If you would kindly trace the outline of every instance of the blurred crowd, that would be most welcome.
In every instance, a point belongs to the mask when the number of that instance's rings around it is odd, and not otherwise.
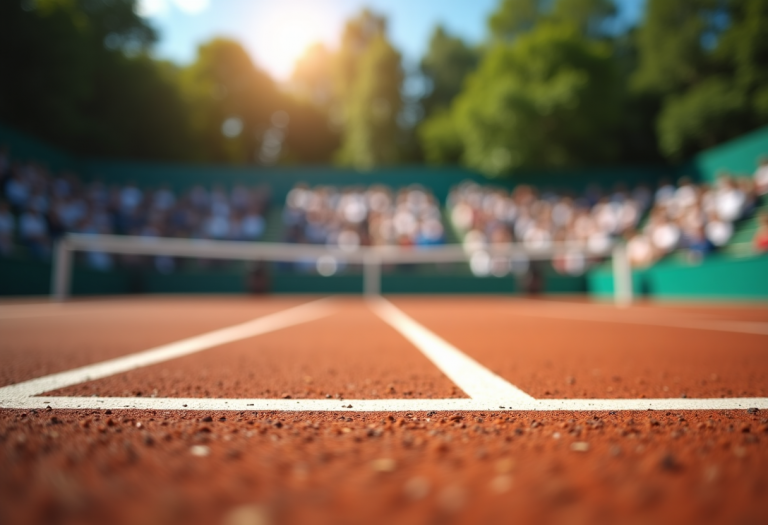
[[[714,185],[694,184],[689,178],[681,178],[677,186],[663,182],[655,193],[653,206],[644,226],[629,236],[627,247],[630,260],[634,266],[648,266],[676,250],[682,249],[693,259],[698,259],[728,243],[733,235],[735,222],[752,214],[759,203],[756,181],[748,177],[735,177],[723,172]]]
[[[734,222],[752,215],[768,191],[768,161],[764,160],[753,177],[735,177],[723,172],[713,185],[695,184],[688,178],[681,178],[677,186],[663,181],[654,193],[646,186],[640,185],[629,191],[620,187],[610,194],[603,194],[596,188],[591,188],[583,195],[576,197],[538,191],[531,186],[519,185],[511,191],[467,182],[453,189],[448,198],[451,221],[467,250],[477,253],[470,265],[476,274],[502,275],[515,270],[516,261],[490,255],[484,250],[495,243],[519,242],[531,251],[544,251],[562,245],[553,258],[553,267],[562,273],[577,275],[582,274],[593,259],[585,252],[604,253],[619,239],[627,239],[628,258],[634,267],[648,267],[674,251],[682,250],[691,259],[698,259],[726,245],[734,234]],[[752,243],[756,252],[768,252],[768,217],[760,216],[758,230]],[[525,269],[527,261],[517,261]]]
[[[583,196],[575,197],[546,192],[541,193],[531,186],[518,185],[512,191],[483,186],[469,181],[452,190],[447,200],[452,223],[467,249],[478,253],[471,261],[472,271],[479,275],[491,273],[500,276],[516,269],[514,265],[525,269],[528,262],[509,260],[482,255],[485,248],[492,244],[518,242],[530,251],[547,251],[557,243],[568,243],[574,248],[558,254],[553,261],[555,268],[564,273],[578,275],[587,269],[589,261],[583,249],[599,254],[610,250],[614,238],[633,230],[651,203],[652,193],[646,186],[639,186],[630,191],[621,188],[609,195],[602,195],[597,188],[590,188]]]
[[[453,189],[446,200],[450,220],[463,245],[475,254],[470,265],[477,275],[501,275],[528,267],[528,260],[497,259],[485,249],[494,244],[518,242],[531,251],[570,246],[557,252],[552,263],[560,273],[580,275],[620,238],[626,239],[629,259],[635,267],[647,267],[679,249],[695,260],[728,244],[734,233],[734,222],[752,215],[768,196],[768,158],[763,158],[753,177],[736,177],[723,172],[714,184],[696,184],[684,177],[675,185],[664,181],[653,191],[643,184],[631,189],[619,187],[606,195],[593,186],[580,196],[556,194],[520,184],[510,191],[468,181]],[[0,256],[8,256],[20,246],[41,260],[50,256],[53,240],[66,232],[249,241],[262,239],[270,193],[264,188],[195,186],[182,193],[167,187],[141,188],[134,184],[106,185],[98,181],[86,182],[72,173],[53,173],[38,163],[12,163],[5,151],[0,151]],[[418,184],[396,190],[380,185],[344,188],[298,184],[287,194],[283,215],[285,242],[330,245],[349,252],[361,246],[427,246],[444,244],[446,237],[439,203],[431,192]],[[760,214],[752,245],[757,252],[768,252],[768,217]],[[86,253],[86,260],[91,267],[107,269],[115,263],[110,254]],[[155,266],[162,271],[171,271],[175,263],[171,258],[156,257]]]
[[[46,168],[36,163],[11,163],[6,153],[0,152],[0,255],[9,255],[19,245],[38,258],[50,257],[53,240],[67,232],[98,234],[118,234],[151,237],[175,237],[249,241],[258,240],[265,231],[265,214],[269,196],[266,190],[235,186],[228,191],[218,185],[208,189],[199,185],[183,193],[175,192],[166,186],[143,190],[134,184],[106,185],[100,182],[85,182],[72,173],[53,174]],[[85,257],[89,265],[101,269],[111,267],[114,259],[107,254],[91,252]],[[171,270],[174,262],[167,258],[156,258],[158,269]]]
[[[286,241],[297,243],[326,244],[350,251],[360,246],[398,245],[403,246],[427,246],[445,243],[445,238],[439,205],[432,193],[417,184],[395,191],[385,186],[376,185],[365,188],[358,187],[341,189],[330,186],[318,186],[313,188],[299,183],[288,193],[283,214]]]

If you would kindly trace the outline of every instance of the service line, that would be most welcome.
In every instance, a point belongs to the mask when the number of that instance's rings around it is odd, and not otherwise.
[[[534,398],[486,368],[476,361],[408,316],[385,299],[378,297],[369,300],[369,306],[380,318],[396,330],[415,346],[438,368],[473,400],[497,400],[518,406],[533,402]]]

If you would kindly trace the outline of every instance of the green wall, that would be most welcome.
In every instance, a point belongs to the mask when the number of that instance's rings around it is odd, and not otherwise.
[[[768,300],[768,255],[737,259],[732,257],[715,255],[708,258],[699,264],[687,264],[678,260],[669,260],[663,261],[647,269],[633,271],[634,294],[667,299],[677,298],[706,299]],[[610,265],[607,264],[590,272],[588,279],[590,294],[599,297],[610,297],[613,293],[613,280]]]
[[[0,147],[9,147],[11,159],[25,161],[32,160],[43,163],[53,170],[57,170],[68,169],[80,171],[83,167],[80,160],[66,152],[53,146],[7,127],[0,124]]]
[[[167,184],[177,190],[185,190],[196,184],[230,186],[234,184],[245,184],[249,186],[269,185],[275,203],[283,202],[287,193],[296,183],[303,182],[312,185],[332,185],[341,187],[359,185],[384,184],[396,188],[413,184],[420,184],[429,188],[442,203],[452,187],[466,180],[509,188],[522,183],[535,185],[543,190],[562,191],[581,193],[590,184],[597,184],[604,188],[609,189],[619,182],[631,186],[641,183],[655,184],[659,178],[676,176],[677,168],[661,167],[632,168],[627,167],[562,170],[519,171],[509,179],[490,180],[475,172],[459,167],[401,166],[394,168],[382,168],[364,172],[343,168],[323,166],[281,167],[246,167],[189,165],[102,161],[88,161],[83,164],[85,178],[118,183],[133,182],[145,188]]]
[[[101,272],[76,265],[73,275],[73,295],[127,294],[132,293],[247,293],[247,275],[244,265],[223,269],[181,271],[171,274],[161,274],[151,270],[128,270],[124,269]],[[515,294],[520,291],[516,280],[511,276],[500,278],[491,277],[479,278],[467,273],[447,273],[429,274],[404,272],[383,275],[381,286],[384,294]],[[269,274],[269,292],[279,294],[361,294],[363,290],[363,274],[350,273],[327,277],[311,274],[289,272],[273,269]],[[47,262],[9,259],[0,259],[0,296],[31,295],[47,295],[50,290],[51,265]],[[547,271],[544,277],[544,292],[549,293],[583,293],[587,291],[586,277],[566,277]]]
[[[701,180],[712,182],[716,179],[717,173],[722,170],[738,174],[751,174],[755,171],[759,157],[768,155],[768,125],[750,133],[705,151],[695,156],[692,162],[694,169],[696,169]]]

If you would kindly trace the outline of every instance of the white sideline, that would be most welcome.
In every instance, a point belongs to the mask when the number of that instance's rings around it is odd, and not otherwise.
[[[409,317],[384,298],[378,297],[367,300],[370,308],[384,321],[396,330],[415,346],[438,368],[453,382],[474,400],[499,400],[501,404],[510,403],[517,405],[533,402],[534,398],[495,374],[461,351]]]
[[[329,315],[334,309],[329,303],[329,299],[322,299],[257,318],[244,323],[157,347],[138,353],[30,380],[20,383],[0,388],[0,405],[5,407],[7,402],[38,395],[47,392],[129,371],[202,351],[217,346],[314,320]]]

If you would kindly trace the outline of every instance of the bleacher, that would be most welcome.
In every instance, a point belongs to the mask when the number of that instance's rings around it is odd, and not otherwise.
[[[416,183],[427,189],[439,204],[438,220],[443,224],[442,243],[459,244],[465,240],[462,232],[456,230],[447,201],[452,188],[466,180],[483,185],[491,184],[479,175],[460,168],[387,168],[365,173],[335,168],[257,168],[151,165],[122,162],[97,162],[72,158],[61,152],[38,145],[31,149],[29,139],[19,147],[0,127],[0,144],[8,143],[14,155],[19,150],[28,154],[13,158],[38,160],[55,167],[54,173],[66,169],[77,172],[86,184],[99,179],[112,186],[134,181],[143,192],[167,183],[177,198],[199,184],[222,186],[227,191],[239,184],[248,188],[267,187],[271,194],[271,205],[264,214],[265,228],[258,242],[285,242],[284,203],[289,191],[300,181],[331,186],[340,189],[381,184],[393,190]],[[81,293],[145,291],[150,292],[206,291],[211,292],[243,292],[246,288],[244,274],[249,264],[209,264],[204,261],[193,261],[162,272],[155,266],[126,272],[120,266],[107,271],[89,268],[82,259],[75,273],[75,291]],[[383,292],[510,293],[521,291],[525,281],[505,273],[473,272],[470,263],[431,265],[399,265],[384,268]],[[616,181],[645,182],[654,187],[661,178],[676,179],[679,173],[649,168],[645,170],[595,170],[590,180],[590,171],[522,173],[514,179],[497,180],[491,183],[507,192],[524,183],[535,181],[542,195],[577,194],[588,186],[612,190]],[[648,275],[679,269],[700,271],[712,264],[721,265],[733,260],[765,269],[766,257],[757,256],[751,248],[751,241],[757,228],[755,214],[735,222],[732,238],[714,254],[701,261],[691,261],[685,252],[679,251],[665,257],[653,267],[637,270],[638,291],[664,296],[665,290],[656,285],[642,284]],[[323,277],[312,271],[297,272],[288,265],[271,265],[270,277],[272,292],[357,292],[361,287],[360,268],[349,264],[331,277]],[[7,278],[0,289],[0,294],[33,292],[46,294],[51,265],[44,257],[35,259],[27,249],[18,249],[0,259]],[[554,270],[550,264],[544,268],[544,292],[588,292],[599,295],[610,291],[605,276],[608,267],[598,265],[584,275]],[[743,287],[735,294],[750,296],[768,293],[759,287]],[[757,279],[751,269],[735,278],[753,282]],[[647,216],[636,225],[643,228]],[[763,201],[758,210],[768,211]],[[702,285],[700,293],[706,293],[707,287]]]

